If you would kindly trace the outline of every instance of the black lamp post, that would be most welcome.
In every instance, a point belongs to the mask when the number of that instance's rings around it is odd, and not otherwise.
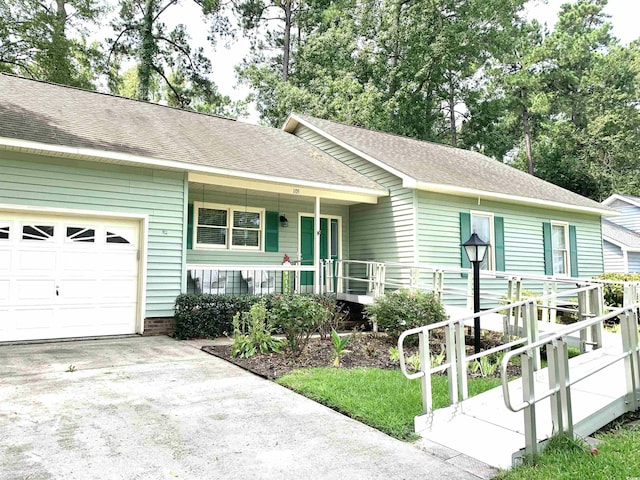
[[[480,269],[480,265],[484,259],[489,246],[489,244],[480,239],[476,233],[473,233],[469,239],[463,245],[467,256],[473,267],[474,295],[474,314],[480,313],[480,290],[479,285]],[[480,321],[479,317],[474,317],[474,349],[475,353],[480,353]]]

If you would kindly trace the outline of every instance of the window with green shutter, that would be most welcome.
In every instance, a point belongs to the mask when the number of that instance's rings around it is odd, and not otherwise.
[[[265,252],[278,252],[279,248],[279,212],[267,211],[265,214]]]
[[[579,273],[578,271],[577,238],[576,227],[565,222],[552,221],[550,222],[543,222],[543,237],[544,255],[545,275],[563,275],[577,277]]]
[[[471,267],[462,244],[468,240],[472,233],[476,233],[481,239],[490,245],[485,258],[481,265],[481,269],[486,270],[490,270],[505,271],[504,219],[489,212],[472,211],[470,212],[460,212],[460,233],[461,255],[461,264],[462,268],[469,268]]]

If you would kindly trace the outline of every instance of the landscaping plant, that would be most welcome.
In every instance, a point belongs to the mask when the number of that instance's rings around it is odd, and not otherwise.
[[[604,289],[604,296],[605,304],[612,307],[622,307],[623,303],[624,291],[623,285],[619,283],[615,284],[610,284],[608,283],[603,285]],[[605,273],[594,278],[598,280],[609,280],[623,282],[640,282],[640,274],[636,273]]]
[[[378,298],[364,309],[367,315],[372,321],[376,321],[380,329],[388,333],[396,341],[403,331],[413,328],[447,320],[447,316],[442,305],[435,295],[416,290],[402,289]],[[417,335],[407,339],[408,344],[417,342]]]
[[[322,321],[318,327],[318,332],[321,339],[324,340],[330,337],[332,330],[337,330],[342,322],[345,320],[349,313],[348,309],[342,303],[338,302],[335,294],[314,295],[315,300],[325,307],[325,315]]]
[[[339,368],[341,365],[341,359],[342,355],[349,352],[349,350],[346,350],[346,346],[352,336],[348,335],[341,338],[334,328],[331,333],[331,338],[334,356],[333,366]]]
[[[315,300],[312,296],[302,295],[289,295],[285,296],[276,296],[272,303],[270,314],[274,327],[285,335],[288,347],[290,351],[294,356],[298,356],[303,352],[307,345],[311,335],[316,332],[318,328],[326,318],[327,312],[327,308],[323,305]]]
[[[231,351],[231,355],[235,357],[248,358],[259,352],[264,354],[272,352],[280,352],[284,347],[284,342],[272,336],[273,329],[268,320],[266,306],[264,300],[252,305],[248,312],[238,312],[233,318],[233,342]]]

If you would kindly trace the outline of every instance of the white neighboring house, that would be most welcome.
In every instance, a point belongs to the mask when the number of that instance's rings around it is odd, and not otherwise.
[[[640,197],[626,195],[614,194],[601,203],[606,206],[617,211],[619,215],[602,220],[603,249],[605,272],[640,273]]]

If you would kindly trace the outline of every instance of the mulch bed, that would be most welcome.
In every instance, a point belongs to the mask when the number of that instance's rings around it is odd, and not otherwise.
[[[303,353],[297,357],[287,353],[257,354],[249,358],[235,358],[231,356],[231,345],[213,346],[204,346],[203,350],[258,375],[271,380],[281,377],[297,369],[306,368],[329,367],[333,366],[333,351],[330,339],[312,338]],[[357,332],[352,334],[346,348],[350,351],[344,354],[341,360],[341,368],[361,368],[400,369],[399,361],[391,359],[390,349],[397,345],[385,333]],[[444,345],[444,340],[435,336],[430,345],[431,354],[436,355],[440,353]],[[500,343],[499,336],[495,338],[483,339],[482,348],[486,349]],[[417,347],[405,347],[405,353],[407,357],[417,353]],[[509,375],[520,375],[519,366],[509,366]],[[468,347],[467,354],[473,354],[473,347]]]

